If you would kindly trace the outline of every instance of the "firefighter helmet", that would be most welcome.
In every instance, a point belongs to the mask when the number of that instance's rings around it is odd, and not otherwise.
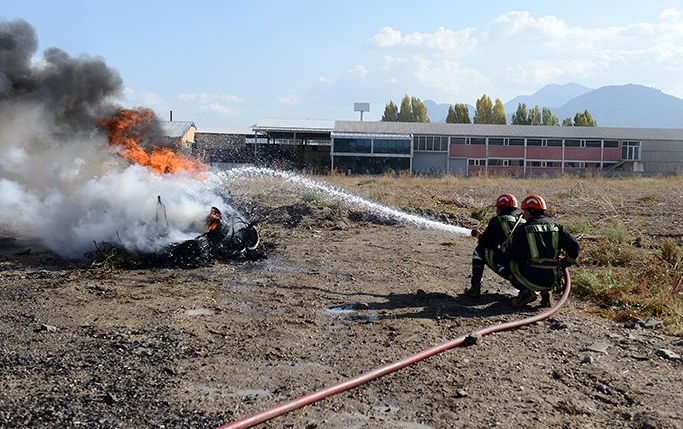
[[[518,204],[517,200],[515,196],[511,194],[501,194],[496,200],[494,207],[502,207],[517,208]]]
[[[530,195],[525,198],[522,202],[521,207],[524,210],[530,209],[537,210],[546,210],[547,208],[546,203],[542,197],[538,195]]]

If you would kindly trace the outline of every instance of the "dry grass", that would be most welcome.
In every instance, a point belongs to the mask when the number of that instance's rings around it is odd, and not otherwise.
[[[675,333],[683,333],[683,220],[683,176],[640,178],[616,178],[567,176],[559,178],[538,178],[524,179],[495,176],[460,177],[450,176],[436,178],[389,174],[382,176],[349,176],[333,174],[314,178],[380,203],[405,210],[427,209],[457,215],[456,219],[467,218],[472,223],[462,226],[483,226],[493,212],[490,206],[500,193],[512,193],[521,199],[530,194],[542,194],[549,206],[549,214],[579,238],[582,248],[579,265],[572,270],[575,295],[595,303],[602,313],[619,320],[657,318],[664,321],[665,329]]]

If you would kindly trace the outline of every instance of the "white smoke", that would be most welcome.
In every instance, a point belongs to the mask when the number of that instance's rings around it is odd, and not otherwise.
[[[108,150],[108,144],[103,135],[57,137],[46,133],[40,128],[41,118],[35,116],[36,109],[22,109],[15,105],[9,114],[6,109],[0,109],[0,130],[15,130],[6,134],[0,132],[0,152],[4,155],[0,161],[0,223],[14,236],[40,239],[46,246],[66,257],[79,259],[86,252],[94,249],[95,243],[106,242],[122,246],[130,250],[150,252],[159,251],[169,244],[191,238],[204,231],[204,221],[211,205],[224,209],[224,199],[213,186],[212,172],[199,179],[189,174],[160,175],[143,166],[131,165]],[[160,196],[164,207],[157,203]]]
[[[49,248],[68,258],[82,258],[85,252],[95,249],[95,243],[106,242],[135,251],[155,252],[172,243],[194,237],[205,230],[205,220],[212,205],[225,210],[225,200],[210,172],[200,179],[187,174],[160,175],[145,167],[131,164],[110,151],[106,136],[96,130],[97,119],[112,113],[116,109],[107,101],[121,90],[121,82],[117,72],[107,67],[101,59],[82,58],[74,59],[56,48],[51,48],[46,52],[45,61],[31,62],[30,58],[37,45],[33,29],[23,21],[0,22],[0,232],[20,238],[39,239]],[[164,206],[158,204],[159,196]]]

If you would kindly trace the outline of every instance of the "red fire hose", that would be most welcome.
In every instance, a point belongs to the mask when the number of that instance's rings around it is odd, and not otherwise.
[[[570,293],[571,281],[566,267],[563,271],[564,283],[564,288],[562,296],[553,306],[534,316],[497,325],[493,325],[433,347],[391,364],[377,368],[369,372],[356,377],[308,394],[291,401],[251,415],[241,419],[216,428],[217,429],[237,429],[248,428],[275,417],[310,404],[327,397],[350,389],[400,369],[444,351],[462,344],[472,335],[479,335],[483,336],[492,333],[516,328],[543,320],[556,313],[566,301]]]

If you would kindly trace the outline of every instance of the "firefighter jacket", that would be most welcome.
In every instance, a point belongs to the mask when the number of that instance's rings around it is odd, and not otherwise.
[[[498,249],[505,243],[515,226],[518,222],[522,223],[525,221],[519,217],[512,214],[504,214],[491,218],[485,230],[478,239],[478,247],[489,249]]]
[[[516,216],[512,214],[504,214],[491,218],[484,232],[479,236],[478,243],[473,255],[473,266],[479,266],[483,267],[484,263],[500,275],[502,270],[509,265],[507,262],[499,260],[502,255],[502,248],[509,244],[512,232],[515,228],[515,226],[524,223],[524,219],[520,216]]]
[[[510,268],[515,279],[528,289],[535,291],[544,291],[549,290],[560,283],[561,277],[561,262],[560,257],[564,255],[563,262],[568,265],[575,263],[579,255],[580,247],[578,241],[561,226],[553,223],[546,217],[542,215],[534,218],[517,228],[512,238],[512,242],[507,251],[511,258]]]

